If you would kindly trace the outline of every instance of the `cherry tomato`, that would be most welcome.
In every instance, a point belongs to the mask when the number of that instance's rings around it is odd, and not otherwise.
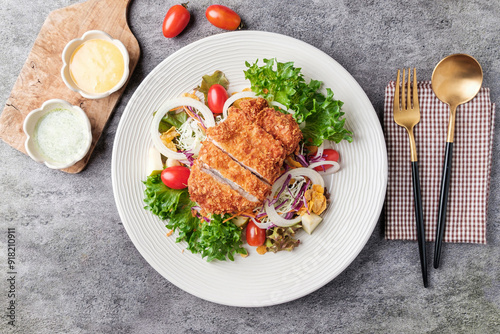
[[[213,84],[209,89],[207,97],[208,102],[208,106],[213,113],[215,114],[219,114],[223,112],[224,103],[225,103],[228,98],[228,94],[226,90],[222,85],[218,84]]]
[[[168,38],[172,38],[178,35],[184,30],[188,23],[190,19],[190,14],[187,8],[187,4],[180,5],[175,5],[170,8],[167,13],[164,19],[162,28],[164,36]]]
[[[261,229],[251,220],[250,220],[247,225],[246,230],[246,237],[247,243],[251,246],[255,246],[257,247],[263,245],[266,239],[266,231],[265,229]]]
[[[168,167],[164,169],[161,173],[161,179],[164,184],[168,187],[174,189],[183,189],[187,187],[190,172],[189,168],[182,166],[171,166],[173,167]]]
[[[207,8],[205,13],[206,17],[210,23],[219,28],[227,30],[235,30],[241,27],[241,19],[239,15],[228,7],[221,5],[212,5]]]
[[[324,149],[323,154],[324,158],[328,161],[332,161],[339,162],[340,158],[340,156],[338,152],[336,150],[332,149]],[[328,169],[332,167],[332,165],[321,165],[323,166],[318,166],[314,168],[314,170],[319,171],[327,170]]]

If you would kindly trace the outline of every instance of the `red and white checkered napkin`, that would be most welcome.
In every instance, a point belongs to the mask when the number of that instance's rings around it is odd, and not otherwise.
[[[482,88],[476,97],[468,103],[459,106],[457,110],[452,162],[451,181],[449,190],[444,242],[486,243],[486,222],[495,114],[495,105],[490,102],[489,88]],[[437,221],[439,196],[449,115],[449,107],[437,99],[432,90],[430,82],[418,82],[418,89],[421,119],[414,129],[418,156],[424,220],[427,241],[434,241]],[[414,209],[413,189],[411,177],[410,148],[406,130],[395,123],[393,117],[394,82],[390,82],[385,91],[384,129],[387,146],[389,170],[385,209],[385,229],[386,239],[395,239],[416,240],[416,227]]]

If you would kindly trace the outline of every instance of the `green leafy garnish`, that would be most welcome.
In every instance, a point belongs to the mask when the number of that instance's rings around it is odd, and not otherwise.
[[[241,236],[242,230],[230,221],[223,222],[232,216],[226,214],[224,215],[213,215],[210,219],[210,223],[202,222],[197,241],[197,250],[203,257],[207,257],[207,261],[211,261],[215,259],[220,260],[225,260],[226,256],[232,261],[234,261],[234,253],[245,255],[247,254],[246,249],[242,247],[242,243]]]
[[[202,81],[200,86],[198,89],[198,91],[204,94],[205,99],[205,103],[206,105],[208,100],[207,98],[208,92],[211,86],[215,84],[219,84],[225,88],[227,90],[229,86],[229,82],[225,75],[222,71],[218,70],[211,75],[205,75],[202,77]]]
[[[169,188],[161,181],[161,174],[156,174],[148,177],[144,184],[146,185],[144,202],[146,203],[145,209],[149,210],[163,220],[166,220],[166,227],[179,233],[176,242],[187,242],[187,249],[193,253],[198,253],[209,262],[215,260],[234,260],[234,253],[247,254],[247,251],[242,246],[241,234],[242,230],[230,221],[225,221],[231,215],[213,215],[208,222],[197,217],[192,212],[192,208],[198,204],[190,200],[187,189],[178,190]]]
[[[159,132],[162,133],[168,130],[173,126],[177,129],[179,128],[187,121],[188,115],[184,112],[177,113],[176,111],[168,111],[165,115],[160,122],[159,127]]]
[[[189,198],[189,193],[184,189],[178,190],[169,188],[161,181],[161,174],[154,175],[149,175],[144,183],[146,187],[144,194],[145,194],[144,202],[146,203],[145,209],[149,210],[163,220],[170,218],[185,208],[190,212],[192,207],[191,203],[193,203]]]
[[[247,69],[244,73],[246,79],[250,80],[252,91],[270,101],[277,101],[295,112],[293,116],[299,124],[305,122],[306,124],[302,131],[306,142],[318,146],[326,139],[337,143],[344,139],[352,143],[352,133],[344,128],[345,120],[341,117],[345,114],[340,110],[344,102],[334,99],[332,90],[328,88],[326,96],[321,93],[322,82],[315,80],[306,83],[300,68],[295,68],[293,62],[281,63],[271,59],[263,59],[264,65],[259,67],[258,60],[253,64],[245,62]]]

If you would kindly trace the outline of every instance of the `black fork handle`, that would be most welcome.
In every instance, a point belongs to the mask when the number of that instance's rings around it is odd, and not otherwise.
[[[434,269],[439,267],[442,245],[443,236],[444,236],[446,216],[448,198],[448,194],[451,177],[452,156],[453,150],[453,142],[447,142],[445,150],[445,157],[443,169],[442,176],[440,191],[440,196],[438,214],[438,220],[436,228],[436,233],[434,253]]]
[[[421,196],[419,175],[418,166],[418,161],[411,161],[412,171],[412,176],[414,199],[415,208],[416,226],[417,237],[421,267],[422,274],[424,287],[428,287],[427,263],[426,254],[425,229],[423,218],[423,210]]]

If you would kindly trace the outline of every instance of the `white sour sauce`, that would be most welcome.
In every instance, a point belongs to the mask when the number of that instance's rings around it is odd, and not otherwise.
[[[86,126],[81,116],[71,110],[65,109],[55,109],[44,116],[38,121],[35,128],[34,139],[39,148],[41,154],[46,158],[55,162],[67,163],[72,161],[85,150],[88,137],[88,132],[86,132]]]

